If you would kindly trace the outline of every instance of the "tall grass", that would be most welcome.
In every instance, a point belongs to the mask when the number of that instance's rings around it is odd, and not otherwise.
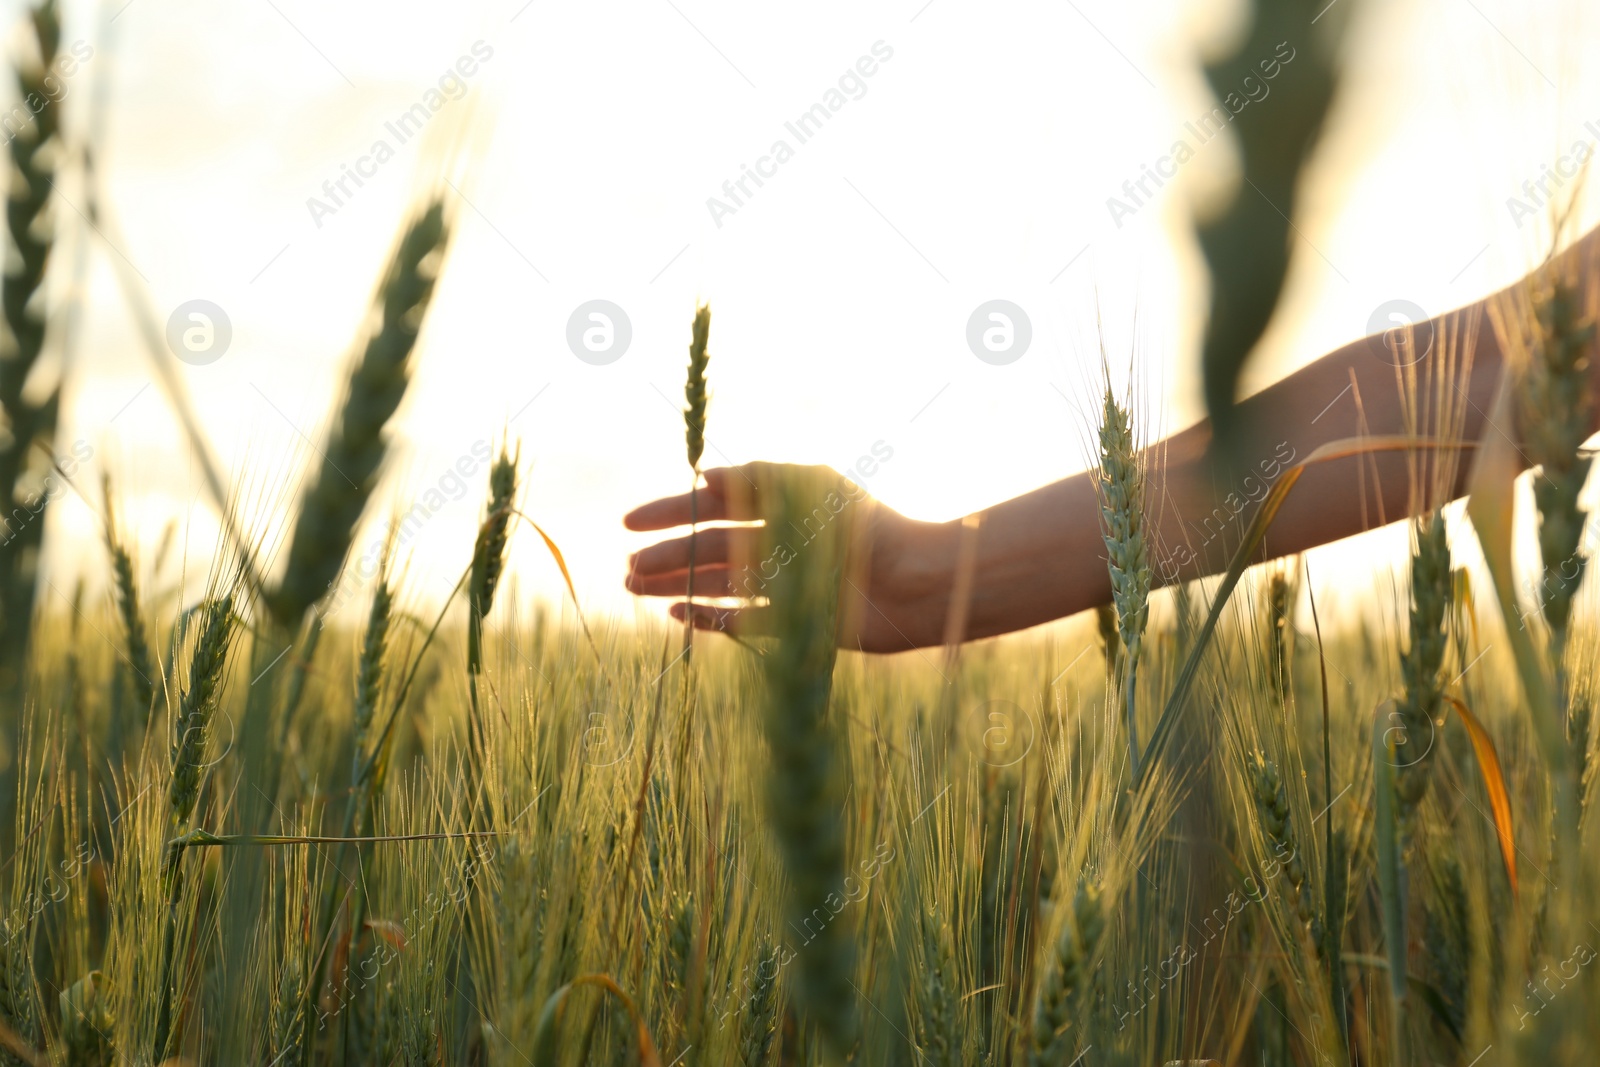
[[[1193,787],[1194,768],[1162,762],[1139,794],[1129,794],[1122,694],[1089,655],[1061,674],[1078,650],[1025,641],[962,658],[948,682],[932,665],[833,659],[826,644],[706,643],[698,665],[700,713],[664,698],[662,733],[690,730],[692,759],[655,763],[640,806],[640,773],[659,692],[664,633],[606,633],[600,661],[580,632],[528,625],[509,609],[485,626],[483,792],[469,792],[464,615],[441,628],[399,719],[393,772],[342,861],[344,790],[372,752],[417,653],[404,613],[376,598],[364,632],[329,631],[323,663],[347,663],[346,684],[328,685],[295,724],[278,843],[170,847],[190,827],[221,834],[232,822],[230,723],[246,707],[248,679],[225,680],[223,593],[189,612],[177,650],[178,758],[129,736],[106,816],[46,819],[67,772],[48,760],[60,724],[20,740],[32,783],[13,812],[19,849],[8,873],[10,914],[83,842],[111,843],[28,927],[9,926],[8,1027],[65,1062],[145,1061],[155,1050],[216,1063],[230,1040],[262,1062],[521,1063],[543,1050],[561,1063],[626,1061],[644,1047],[630,1004],[662,1059],[707,1064],[870,1062],[1139,1064],[1177,1059],[1465,1063],[1491,1041],[1514,1063],[1547,1062],[1513,1044],[1555,1024],[1587,1033],[1585,969],[1551,916],[1587,905],[1536,879],[1510,893],[1472,747],[1443,727],[1430,800],[1420,806],[1410,855],[1413,946],[1399,957],[1412,975],[1402,1016],[1391,1004],[1369,770],[1372,709],[1401,686],[1399,637],[1338,626],[1327,638],[1330,774],[1323,782],[1320,688],[1295,657],[1284,697],[1270,680],[1271,597],[1243,598],[1220,631],[1194,699],[1225,717],[1213,846],[1227,856],[1217,885],[1191,879],[1187,845],[1168,836],[1173,811]],[[1489,649],[1460,697],[1479,709],[1503,758],[1519,839],[1527,849],[1549,807],[1507,656]],[[223,937],[219,853],[261,849],[265,903],[246,938]],[[1007,701],[1032,739],[1021,759],[997,744],[987,712],[963,717],[952,746],[931,718],[950,683],[964,710]],[[80,661],[87,718],[101,739],[122,649],[89,642]],[[1177,626],[1157,604],[1146,637],[1145,715],[1170,681]],[[219,992],[231,974],[246,974],[257,1004],[221,1018]],[[1321,846],[1326,819],[1338,823],[1337,855]],[[827,616],[804,607],[793,618],[808,629]],[[1347,987],[1348,1011],[1337,1009],[1332,974]],[[56,950],[71,925],[84,951]]]

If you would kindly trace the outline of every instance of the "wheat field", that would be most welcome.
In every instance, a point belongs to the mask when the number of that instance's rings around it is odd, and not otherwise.
[[[1138,381],[1096,395],[1095,473],[1111,603],[1067,626],[991,640],[878,657],[840,650],[864,517],[858,489],[823,467],[760,466],[765,632],[736,637],[586,614],[561,550],[526,505],[534,459],[499,425],[474,537],[459,544],[450,596],[423,597],[392,535],[370,576],[353,574],[352,545],[375,511],[422,330],[459,218],[440,188],[429,188],[400,222],[324,433],[265,522],[256,472],[225,478],[175,388],[171,395],[221,524],[214,546],[131,527],[116,473],[76,479],[59,456],[60,383],[41,398],[34,372],[53,326],[41,307],[56,178],[73,166],[52,107],[9,142],[9,198],[0,484],[10,507],[0,559],[0,1065],[506,1065],[1038,1067],[1588,1065],[1600,1044],[1600,850],[1588,811],[1600,653],[1584,505],[1600,270],[1554,255],[1461,334],[1441,335],[1439,359],[1394,374],[1412,421],[1402,436],[1338,442],[1283,469],[1210,576],[1165,585],[1150,483],[1159,470]],[[1330,581],[1298,557],[1269,560],[1273,517],[1310,465],[1396,451],[1411,465],[1410,555],[1403,581],[1338,579],[1360,610],[1318,611]],[[96,515],[103,549],[70,596],[44,598],[38,564],[50,478],[60,478]],[[1461,405],[1444,398],[1469,369],[1471,330],[1493,330],[1512,370],[1497,414],[1518,419],[1526,440],[1463,441]],[[710,306],[685,309],[684,459],[698,488],[719,367]],[[1257,203],[1224,215],[1200,236],[1221,293],[1259,292],[1229,261],[1229,228],[1283,230]],[[1229,396],[1254,335],[1220,301],[1206,344],[1207,387]],[[20,95],[44,92],[62,42],[58,8],[48,0],[30,13]],[[507,577],[513,550],[561,575],[560,602],[526,598]],[[1320,122],[1334,78],[1308,53],[1301,122]],[[1519,470],[1537,467],[1524,509],[1537,554],[1512,551]],[[1240,128],[1247,176],[1270,128]],[[1461,563],[1467,538],[1487,565]]]
[[[283,586],[253,589],[259,556],[223,548],[199,602],[174,600],[171,557],[140,563],[107,513],[107,600],[40,617],[6,752],[4,1053],[20,1063],[942,1063],[1584,1063],[1594,1023],[1587,966],[1595,957],[1586,790],[1594,647],[1583,596],[1572,600],[1560,670],[1545,672],[1555,627],[1533,618],[1535,681],[1522,676],[1493,609],[1450,562],[1437,516],[1415,522],[1413,571],[1384,624],[1330,626],[1325,640],[1303,566],[1270,563],[1153,594],[1132,533],[1142,526],[1125,411],[1108,393],[1104,484],[1108,556],[1124,575],[1110,628],[876,660],[834,653],[838,574],[848,566],[848,522],[835,523],[768,591],[781,610],[772,638],[685,640],[681,631],[598,626],[494,596],[508,544],[540,533],[517,507],[518,457],[503,449],[486,480],[480,535],[462,550],[460,597],[419,606],[387,559],[364,599],[365,627],[325,631],[314,605],[282,616]],[[814,470],[770,487],[772,530],[806,518],[837,482]],[[1530,696],[1556,687],[1568,712],[1554,758]],[[320,519],[313,480],[292,543]]]
[[[1549,777],[1514,664],[1452,603],[1438,689],[1464,710],[1425,721],[1426,761],[1405,758],[1413,737],[1390,701],[1407,690],[1403,635],[1347,631],[1324,645],[1291,612],[1298,575],[1284,568],[1247,578],[1201,651],[1203,587],[1159,599],[1143,643],[1136,717],[1149,734],[1191,654],[1205,655],[1159,763],[1133,788],[1117,652],[1094,639],[974,646],[955,660],[840,661],[825,672],[771,644],[704,640],[686,663],[677,632],[583,631],[509,604],[485,617],[476,674],[463,622],[429,630],[398,591],[379,586],[364,633],[331,632],[277,660],[269,615],[226,579],[202,605],[142,605],[156,697],[144,706],[116,604],[40,623],[57,656],[36,655],[10,758],[4,1037],[11,1056],[36,1063],[866,1063],[1466,1063],[1492,1045],[1493,1063],[1582,1062],[1592,1028],[1593,899],[1580,892],[1594,849],[1566,868]],[[1405,773],[1427,773],[1432,786],[1413,803],[1391,783]],[[1501,769],[1511,853],[1496,836]],[[1593,655],[1580,625],[1569,663]],[[1500,769],[1486,773],[1478,722]],[[1584,702],[1591,675],[1576,670],[1571,684]]]

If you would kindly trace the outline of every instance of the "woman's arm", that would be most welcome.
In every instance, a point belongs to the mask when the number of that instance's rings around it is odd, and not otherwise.
[[[865,537],[869,558],[864,586],[846,591],[859,599],[857,624],[841,637],[841,644],[869,651],[895,651],[938,644],[945,639],[964,537],[977,539],[963,639],[994,636],[1053,620],[1108,602],[1111,594],[1100,527],[1094,471],[1086,471],[987,509],[972,522],[922,523],[878,506],[872,509]],[[1156,586],[1224,570],[1267,483],[1326,443],[1347,438],[1406,434],[1407,413],[1392,352],[1379,335],[1346,345],[1239,403],[1237,417],[1247,436],[1235,462],[1234,484],[1221,484],[1208,457],[1210,423],[1202,422],[1146,449],[1150,568]],[[1273,522],[1262,559],[1294,554],[1408,515],[1412,497],[1411,459],[1403,452],[1382,452],[1312,464]],[[1432,347],[1412,368],[1421,383],[1435,376],[1422,401],[1425,419],[1454,406],[1462,440],[1477,441],[1486,433],[1515,434],[1514,427],[1488,425],[1503,360],[1484,301],[1433,320],[1414,332],[1417,347]],[[738,596],[737,566],[755,544],[755,532],[701,532],[697,549],[696,594]],[[683,596],[686,580],[687,538],[645,548],[632,559],[627,584],[637,594]],[[648,504],[625,517],[631,530],[662,530],[688,522],[688,497],[684,495]],[[731,481],[740,468],[709,471],[700,502],[702,519],[754,519],[755,514],[730,512]],[[695,605],[696,625],[711,629],[758,630],[760,613]],[[1599,229],[1564,254],[1575,262],[1592,263],[1600,247]],[[1445,498],[1461,494],[1471,455],[1463,456]],[[672,613],[681,620],[687,608],[678,603]],[[1470,369],[1459,371],[1469,351]]]
[[[1404,434],[1405,422],[1393,359],[1380,336],[1343,347],[1243,401],[1236,415],[1248,434],[1232,477],[1217,472],[1209,458],[1210,425],[1203,421],[1146,451],[1150,567],[1156,587],[1224,570],[1256,505],[1281,472],[1327,443],[1354,437]],[[1111,593],[1100,529],[1094,471],[1087,471],[993,507],[983,514],[968,637],[992,636],[1109,602]],[[1281,557],[1352,535],[1407,514],[1412,482],[1405,453],[1380,452],[1314,464],[1308,467],[1272,525],[1262,559]],[[1465,441],[1482,435],[1503,360],[1486,322],[1479,331],[1471,371],[1455,383]],[[1463,462],[1450,498],[1458,495],[1469,463]],[[1437,350],[1416,365],[1420,373],[1440,354]],[[1451,315],[1466,320],[1472,308]],[[936,569],[952,566],[946,557]],[[931,573],[921,579],[936,585]]]

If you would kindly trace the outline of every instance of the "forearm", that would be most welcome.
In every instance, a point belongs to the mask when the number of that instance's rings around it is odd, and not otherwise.
[[[1231,476],[1208,461],[1209,425],[1202,423],[1174,439],[1164,465],[1157,457],[1150,470],[1151,507],[1159,511],[1150,567],[1157,585],[1219,572],[1231,561],[1244,528],[1273,482],[1326,444],[1358,438],[1418,436],[1448,443],[1442,448],[1373,451],[1309,464],[1276,516],[1258,560],[1290,555],[1371,529],[1460,496],[1474,455],[1470,447],[1486,432],[1503,361],[1492,331],[1476,307],[1433,320],[1441,341],[1434,354],[1415,366],[1416,382],[1403,385],[1379,338],[1368,338],[1344,347],[1240,403],[1239,418],[1250,434]]]
[[[1155,586],[1220,572],[1234,555],[1245,525],[1275,479],[1328,443],[1350,438],[1421,435],[1474,444],[1486,433],[1516,436],[1515,426],[1490,426],[1489,419],[1504,360],[1484,301],[1430,321],[1432,351],[1403,372],[1380,336],[1346,345],[1241,402],[1237,419],[1248,435],[1230,477],[1208,459],[1211,431],[1205,421],[1146,449],[1148,560]],[[1085,471],[982,512],[966,636],[975,639],[1025,628],[1108,602],[1111,596],[1093,471]],[[1471,466],[1471,449],[1374,452],[1310,464],[1280,511],[1257,559],[1287,556],[1371,529],[1461,495]],[[953,522],[921,533],[945,575],[953,575],[959,553],[960,524]],[[928,589],[926,608],[934,617],[946,618],[953,579]],[[1592,232],[1566,254],[1576,263],[1592,263],[1600,237]],[[1586,284],[1588,269],[1579,269],[1580,286]]]
[[[1231,559],[1246,524],[1274,481],[1326,443],[1361,435],[1374,436],[1405,434],[1407,428],[1392,368],[1377,363],[1364,340],[1337,351],[1241,403],[1239,417],[1249,434],[1230,485],[1209,459],[1210,425],[1204,421],[1143,451],[1147,482],[1147,554],[1153,588],[1222,571]],[[1026,628],[1109,602],[1111,590],[1101,526],[1095,471],[1090,469],[995,506],[981,513],[966,639],[981,638]],[[1259,558],[1277,558],[1358,533],[1407,515],[1413,480],[1406,453],[1381,452],[1309,465],[1279,513]],[[947,616],[960,550],[962,523],[930,524],[917,532],[920,557],[941,577],[926,582],[923,642],[935,643],[934,626]],[[1459,383],[1463,437],[1476,440],[1491,405],[1501,359],[1483,330],[1470,374]]]

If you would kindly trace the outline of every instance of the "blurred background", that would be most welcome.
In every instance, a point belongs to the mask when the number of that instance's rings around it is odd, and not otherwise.
[[[1238,179],[1229,135],[1198,142],[1189,129],[1216,104],[1198,68],[1240,29],[1233,3],[823,3],[782,7],[699,0],[332,5],[293,0],[64,2],[63,52],[80,42],[93,53],[65,83],[68,130],[96,129],[105,214],[92,241],[72,187],[62,187],[51,297],[81,285],[84,300],[58,440],[93,447],[86,486],[108,465],[117,479],[128,536],[147,556],[174,519],[197,580],[217,538],[217,518],[116,275],[131,266],[162,324],[187,301],[208,300],[226,315],[232,339],[214,363],[175,363],[228,475],[262,515],[287,503],[323,434],[395,231],[419,193],[446,178],[459,225],[397,425],[398,447],[356,550],[368,551],[388,514],[434,488],[444,502],[407,544],[416,594],[442,601],[469,557],[487,473],[477,454],[507,431],[533,462],[525,507],[565,549],[585,610],[626,619],[643,610],[621,588],[627,553],[646,541],[620,527],[629,507],[688,487],[679,407],[694,302],[713,305],[706,466],[760,459],[851,465],[878,445],[893,451],[866,488],[919,519],[953,518],[1083,469],[1098,365],[1097,313],[1113,365],[1133,366],[1150,437],[1188,425],[1201,411],[1197,360],[1207,285],[1193,217]],[[1334,1],[1321,17],[1344,21],[1339,95],[1303,188],[1285,300],[1245,378],[1250,389],[1371,330],[1374,314],[1400,300],[1432,314],[1480,297],[1524,273],[1549,247],[1548,211],[1519,216],[1507,202],[1579,144],[1600,145],[1599,53],[1600,14],[1575,4],[1498,0]],[[47,574],[104,576],[94,513],[72,497],[51,509]],[[966,342],[969,316],[995,298],[1020,306],[1032,327],[1028,350],[1005,366],[979,360]],[[626,351],[600,366],[568,347],[568,319],[594,299],[622,308],[632,332]],[[1405,562],[1404,525],[1316,553],[1318,576]],[[558,602],[562,580],[533,537],[514,542],[512,570],[523,594]],[[1195,153],[1130,213],[1108,208],[1182,139]],[[735,201],[725,190],[782,140],[794,153]],[[803,145],[786,126],[836,90],[845,101]],[[403,131],[395,124],[420,102],[429,118]]]

